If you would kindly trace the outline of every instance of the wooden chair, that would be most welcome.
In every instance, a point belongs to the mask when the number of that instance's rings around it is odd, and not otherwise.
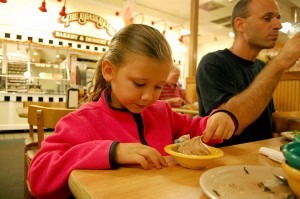
[[[72,109],[52,107],[46,107],[34,105],[30,105],[28,111],[28,122],[32,127],[36,126],[38,135],[37,136],[37,142],[33,142],[28,145],[25,145],[24,150],[24,194],[25,198],[32,198],[30,187],[27,180],[28,169],[31,161],[38,150],[41,146],[41,144],[44,139],[44,130],[45,128],[54,129],[57,122],[63,117],[69,113],[74,111],[77,109]]]
[[[67,107],[67,103],[65,102],[40,102],[24,101],[23,104],[23,108],[27,108],[31,105],[36,105],[38,106],[49,107],[65,108]],[[30,145],[35,142],[34,137],[34,129],[32,124],[31,123],[37,119],[35,117],[32,113],[30,117],[29,110],[26,116],[28,118],[29,130],[29,137],[25,139],[25,145]],[[22,117],[21,115],[20,117]]]
[[[273,96],[275,108],[278,111],[290,112],[293,111],[300,111],[300,72],[285,72],[282,77],[275,90],[274,91]]]
[[[272,117],[273,123],[273,129],[274,131],[273,136],[275,137],[279,136],[281,132],[287,131],[291,131],[296,130],[300,131],[300,111],[278,111],[274,113],[273,113]]]

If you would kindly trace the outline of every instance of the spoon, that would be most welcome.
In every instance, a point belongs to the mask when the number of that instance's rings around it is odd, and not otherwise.
[[[288,184],[287,178],[283,176],[277,175],[274,174],[274,175],[277,179],[285,184]]]

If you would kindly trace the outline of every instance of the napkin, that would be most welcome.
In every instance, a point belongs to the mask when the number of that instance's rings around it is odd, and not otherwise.
[[[284,157],[282,152],[272,149],[265,147],[260,147],[259,152],[260,154],[264,155],[277,162],[280,163],[285,160],[285,157]]]

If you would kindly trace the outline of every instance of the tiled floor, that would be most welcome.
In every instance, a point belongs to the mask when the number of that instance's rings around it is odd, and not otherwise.
[[[14,139],[21,139],[25,138],[24,139],[28,137],[29,136],[28,131],[26,132],[24,131],[23,133],[17,132],[1,133],[0,134],[0,142],[1,140]],[[46,131],[45,136],[47,136],[53,133],[54,132],[47,132]],[[34,134],[34,135],[36,139],[37,133]]]

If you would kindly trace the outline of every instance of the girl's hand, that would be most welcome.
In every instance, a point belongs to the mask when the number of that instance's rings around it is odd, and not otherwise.
[[[116,146],[115,153],[115,161],[120,164],[140,164],[144,169],[148,169],[152,166],[149,165],[154,165],[155,168],[160,169],[163,167],[167,167],[168,165],[167,163],[161,154],[155,149],[151,147],[138,143],[120,143]]]
[[[226,139],[230,139],[234,132],[235,128],[235,127],[234,123],[232,119],[227,113],[223,112],[219,112],[214,114],[208,119],[207,124],[207,126],[204,132],[203,131],[204,136],[202,140],[205,142],[207,142],[211,139],[221,139],[219,138]]]

